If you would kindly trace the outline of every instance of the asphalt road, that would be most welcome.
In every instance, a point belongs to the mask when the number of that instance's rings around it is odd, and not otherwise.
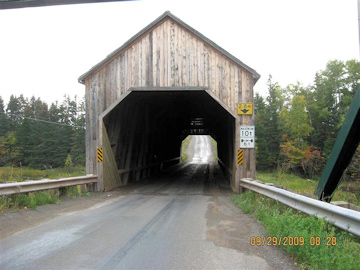
[[[100,202],[78,211],[61,212],[53,218],[17,232],[0,240],[0,269],[207,269],[296,269],[289,255],[285,254],[276,247],[255,247],[250,245],[250,236],[263,236],[264,232],[255,220],[244,214],[231,202],[229,185],[224,179],[216,163],[200,164],[188,163],[178,165],[160,175],[112,192]]]

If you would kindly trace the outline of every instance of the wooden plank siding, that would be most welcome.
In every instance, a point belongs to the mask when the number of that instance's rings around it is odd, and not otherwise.
[[[252,92],[251,84],[253,80],[252,74],[216,50],[172,20],[167,19],[150,31],[146,33],[122,52],[117,55],[109,64],[99,69],[85,80],[94,82],[98,89],[102,89],[102,93],[99,97],[100,101],[98,115],[131,87],[144,87],[150,86],[158,87],[185,86],[206,86],[224,103],[236,114],[236,103],[240,101],[233,94],[244,90],[243,96],[250,96],[246,93]],[[86,83],[88,91],[93,92],[94,83],[90,86]],[[239,80],[235,80],[239,73],[243,77]]]
[[[114,55],[106,62],[90,72],[84,80],[86,88],[86,126],[89,131],[86,134],[86,167],[87,173],[102,174],[96,161],[96,148],[103,145],[108,151],[111,147],[111,136],[105,138],[100,129],[99,117],[108,107],[119,99],[132,87],[207,87],[233,114],[237,115],[237,102],[253,103],[253,87],[255,83],[254,74],[204,40],[170,17],[165,17]],[[232,182],[238,177],[255,177],[255,149],[245,149],[245,170],[234,170]],[[239,149],[239,125],[254,125],[254,116],[238,116],[236,120],[235,149]],[[138,166],[143,166],[147,162],[146,156],[130,157],[122,157],[116,156],[115,159],[121,159],[119,169],[128,168],[131,158],[135,159]],[[114,183],[121,181],[125,185],[128,177],[124,174],[121,178],[117,178]],[[105,172],[107,178],[112,176],[107,167]],[[145,139],[140,143],[146,152]],[[124,149],[123,153],[131,154],[131,149]],[[117,163],[112,158],[111,164]],[[237,151],[233,148],[229,153]],[[132,144],[123,147],[133,147]],[[129,133],[129,140],[133,139]],[[236,161],[232,166],[236,168]],[[136,175],[137,179],[141,175]]]

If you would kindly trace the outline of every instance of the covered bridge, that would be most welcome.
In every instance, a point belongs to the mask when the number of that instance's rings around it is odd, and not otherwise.
[[[98,175],[97,190],[108,190],[148,176],[166,163],[178,162],[182,140],[189,134],[209,134],[218,142],[218,160],[234,191],[238,191],[239,187],[236,180],[244,177],[255,178],[255,148],[244,149],[244,164],[237,165],[237,152],[240,147],[240,125],[254,125],[254,115],[237,115],[237,103],[253,103],[253,86],[261,76],[254,70],[169,12],[167,11],[107,57],[79,78],[79,82],[86,85],[86,172]],[[97,161],[97,148],[103,149],[103,160]]]

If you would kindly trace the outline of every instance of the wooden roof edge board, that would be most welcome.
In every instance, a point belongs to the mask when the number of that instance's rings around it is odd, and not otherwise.
[[[88,71],[82,75],[78,78],[78,82],[84,84],[86,78],[102,66],[107,63],[111,62],[113,57],[122,51],[128,46],[154,27],[160,22],[166,18],[170,18],[192,33],[196,36],[204,41],[212,47],[220,52],[242,67],[246,70],[251,72],[255,81],[254,85],[260,77],[260,74],[253,69],[248,66],[215,43],[190,26],[174,15],[170,11],[166,11],[160,16],[132,37],[120,47],[111,53],[103,60],[94,66]]]
[[[134,0],[0,0],[0,10],[3,9],[16,9],[20,8],[41,7],[46,6],[63,5],[84,4],[98,3],[111,2],[136,1]]]

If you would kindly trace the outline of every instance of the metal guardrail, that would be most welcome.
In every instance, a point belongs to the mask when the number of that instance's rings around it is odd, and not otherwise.
[[[243,187],[261,194],[278,201],[293,208],[308,214],[311,215],[315,215],[320,218],[325,218],[336,226],[357,236],[360,236],[360,212],[344,208],[304,196],[265,184],[260,183],[251,179],[241,179],[239,184]]]
[[[53,180],[46,179],[33,181],[18,182],[10,183],[0,184],[0,195],[6,195],[29,192],[45,190],[50,189],[54,189],[72,186],[87,184],[96,183],[97,181],[97,175],[88,175],[86,176],[64,178]]]

